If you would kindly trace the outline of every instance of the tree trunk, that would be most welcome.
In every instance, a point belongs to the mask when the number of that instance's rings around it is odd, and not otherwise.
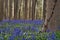
[[[32,20],[32,0],[28,0],[30,1],[29,4],[29,20]]]
[[[9,20],[12,20],[12,0],[9,0]]]
[[[37,0],[32,0],[32,20],[35,19],[35,9]]]
[[[12,0],[12,21],[14,18],[14,0]]]
[[[16,20],[17,19],[17,15],[18,5],[18,0],[14,0],[14,19]]]
[[[0,21],[4,20],[3,19],[3,0],[0,0]]]
[[[60,26],[60,22],[57,20],[60,20],[59,16],[60,18],[60,5],[59,4],[60,0],[57,0],[55,3],[55,0],[46,0],[46,15],[44,25],[43,31],[44,30],[51,29],[49,30],[54,31],[58,30],[57,27]],[[58,9],[59,9],[59,10],[58,11]],[[52,15],[52,13],[53,13],[53,14]],[[45,28],[46,28],[47,29],[45,29]]]

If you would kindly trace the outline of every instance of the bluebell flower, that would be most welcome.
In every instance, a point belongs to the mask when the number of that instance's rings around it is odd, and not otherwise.
[[[22,38],[22,40],[26,40],[26,38]]]
[[[3,29],[6,31],[4,32],[9,33],[10,31],[10,27],[7,27]]]
[[[48,29],[45,31],[49,33],[51,31]]]
[[[50,38],[46,39],[49,40],[53,40]]]
[[[32,28],[29,26],[25,28],[28,30],[30,30]]]
[[[33,34],[31,34],[32,40],[36,40],[35,37],[35,35]]]
[[[3,31],[2,28],[1,30],[0,28],[0,35]]]
[[[5,32],[5,29],[3,27],[1,30],[0,28],[0,32],[3,33]]]
[[[22,27],[23,30],[30,30],[31,27],[29,26],[27,27]]]
[[[27,20],[24,22],[29,23],[30,23],[31,25],[32,21],[33,20]]]
[[[31,27],[31,30],[34,31],[35,29],[35,27]]]
[[[13,22],[18,23],[25,23],[27,21],[25,20],[13,20]]]
[[[2,26],[4,22],[0,22],[0,26]]]
[[[14,40],[16,38],[13,36],[9,36],[8,40]]]
[[[50,38],[50,33],[47,33],[47,36],[46,34],[45,38],[50,39],[51,37]]]
[[[0,40],[4,40],[5,39],[1,36],[0,35]]]
[[[26,23],[26,20],[21,20],[21,23]]]
[[[25,35],[28,36],[28,33],[26,31]]]
[[[39,25],[40,25],[44,22],[41,20],[33,20],[33,23]]]
[[[3,22],[8,22],[10,20],[3,20]]]
[[[50,35],[48,35],[46,36],[47,40],[51,40]]]
[[[17,21],[15,20],[10,20],[12,21],[10,22],[17,23]]]
[[[4,23],[2,20],[0,23],[0,25],[1,27]]]
[[[47,39],[50,40],[48,39],[52,40],[55,40],[56,37],[54,32],[52,32],[52,34],[47,35]]]
[[[54,32],[52,32],[51,37],[53,40],[55,40],[56,36]]]
[[[18,36],[21,31],[19,28],[14,28],[13,34],[14,36]]]
[[[39,32],[39,29],[37,28],[34,30],[37,32]]]
[[[19,36],[23,36],[23,32],[22,30],[19,34]]]
[[[14,28],[14,32],[21,32],[20,28]]]
[[[39,32],[38,28],[34,27],[31,27],[31,30],[34,31]]]
[[[10,20],[9,25],[11,25],[15,24],[12,20],[11,22]]]

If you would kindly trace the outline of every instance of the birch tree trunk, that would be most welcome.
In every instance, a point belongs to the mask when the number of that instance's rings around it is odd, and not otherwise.
[[[43,30],[47,30],[47,29],[50,29],[50,31],[55,31],[58,30],[58,26],[60,26],[60,18],[59,17],[60,17],[60,4],[59,3],[60,3],[60,0],[57,0],[57,1],[56,0],[46,0],[46,15],[45,15],[46,17],[45,17],[45,21],[44,24],[45,26],[44,27]],[[48,22],[49,19],[49,22]],[[53,13],[53,14],[52,13]],[[51,16],[52,15],[52,16]],[[50,19],[49,18],[50,18]]]
[[[14,0],[12,0],[12,21],[14,18]]]

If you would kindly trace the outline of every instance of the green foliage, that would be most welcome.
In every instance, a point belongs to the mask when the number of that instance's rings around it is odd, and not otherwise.
[[[56,31],[56,40],[60,40],[60,31]]]

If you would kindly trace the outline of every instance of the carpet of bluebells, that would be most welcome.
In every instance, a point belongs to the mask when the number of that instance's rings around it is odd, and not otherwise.
[[[42,27],[41,27],[43,23],[43,21],[41,20],[32,20],[34,21],[30,20],[2,20],[4,21],[0,21],[0,40],[60,40],[60,31],[55,32],[51,32],[50,30],[45,31],[47,32],[39,33],[39,31],[40,31]]]

